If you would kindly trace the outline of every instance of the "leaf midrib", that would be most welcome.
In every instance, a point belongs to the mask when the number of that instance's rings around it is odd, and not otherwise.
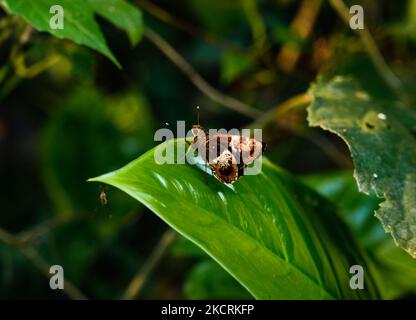
[[[207,214],[212,215],[221,220],[226,224],[230,226],[238,232],[240,232],[262,247],[274,257],[287,264],[293,269],[298,272],[312,283],[319,288],[323,289],[327,295],[333,299],[337,299],[337,297],[331,292],[328,289],[323,283],[321,283],[314,279],[297,266],[289,261],[280,257],[277,253],[273,251],[251,235],[245,232],[236,225],[232,224],[221,216],[208,211],[201,207],[196,207],[197,211],[202,211]],[[118,183],[114,183],[114,179],[115,180],[122,182],[121,185],[125,182],[132,182],[137,183],[137,180],[130,179],[124,177],[121,179],[117,177],[117,179],[112,178],[111,184],[112,184],[127,193],[134,198],[140,201],[147,207],[154,212],[163,220],[170,225],[175,225],[177,230],[184,236],[190,240],[198,245],[203,250],[208,253],[206,249],[201,245],[191,236],[185,233],[173,223],[170,221],[165,219],[162,215],[158,214],[156,208],[144,198],[138,197],[136,193],[139,189],[131,190],[129,188],[121,187]],[[239,277],[231,271],[219,261],[213,257],[219,264],[231,274],[252,294],[256,297],[256,295],[240,281]],[[146,185],[152,189],[155,189],[150,185]],[[150,193],[142,189],[140,190],[146,193]],[[165,193],[168,197],[172,197],[170,195]],[[210,254],[211,258],[213,256]]]

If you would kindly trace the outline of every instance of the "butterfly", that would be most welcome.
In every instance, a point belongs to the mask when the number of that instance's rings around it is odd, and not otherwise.
[[[219,133],[213,134],[207,134],[201,125],[193,125],[192,130],[193,140],[191,146],[194,151],[198,149],[198,153],[210,167],[215,177],[219,180],[227,184],[232,184],[240,177],[244,175],[245,168],[260,156],[265,150],[267,145],[265,143],[249,137],[239,135],[223,134]],[[201,149],[203,154],[200,154]]]

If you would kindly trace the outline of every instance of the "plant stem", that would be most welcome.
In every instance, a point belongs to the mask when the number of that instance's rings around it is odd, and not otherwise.
[[[133,278],[129,284],[123,295],[123,299],[129,300],[134,299],[139,295],[150,275],[159,263],[176,238],[177,234],[174,230],[170,229],[164,233],[150,256],[147,260],[142,267]]]
[[[400,79],[395,75],[386,62],[381,53],[374,39],[368,29],[364,28],[365,29],[357,29],[353,30],[358,34],[364,46],[364,47],[373,63],[380,75],[389,86],[396,94],[400,98],[408,102],[407,94],[403,88],[403,85]],[[344,22],[349,26],[350,16],[348,8],[342,0],[330,0],[330,3],[333,8],[338,14]]]
[[[154,3],[147,0],[136,0],[137,5],[142,9],[147,12],[154,17],[167,24],[173,27],[194,37],[199,38],[208,43],[210,43],[221,48],[244,54],[244,49],[231,43],[229,43],[218,38],[214,35],[200,29],[194,25],[188,22],[178,18],[174,16],[169,12],[158,6]]]
[[[274,122],[278,123],[285,114],[297,108],[303,107],[312,102],[312,98],[309,94],[305,93],[301,93],[288,99],[276,106],[272,108],[266,113],[250,125],[251,128],[263,128],[269,124],[269,123]]]
[[[350,166],[350,160],[340,152],[329,142],[324,138],[319,135],[309,131],[305,133],[302,129],[293,128],[289,126],[285,126],[283,121],[286,114],[294,110],[302,108],[306,106],[312,102],[312,97],[307,93],[303,93],[292,97],[273,108],[262,117],[261,117],[250,125],[250,128],[265,128],[272,123],[296,136],[311,142],[319,148],[336,164],[341,167],[346,167]]]
[[[199,90],[214,101],[230,109],[238,112],[250,118],[255,118],[260,115],[262,112],[249,106],[249,105],[223,93],[211,86],[188,62],[166,41],[151,29],[145,27],[144,36],[166,55],[189,79]]]
[[[6,244],[20,252],[24,256],[43,274],[48,278],[51,276],[49,270],[50,264],[45,261],[33,246],[28,244],[23,241],[18,237],[11,234],[4,229],[0,228],[0,241]],[[66,293],[69,298],[76,300],[86,300],[87,298],[72,282],[65,278],[64,279],[64,287],[63,291]]]
[[[307,38],[310,34],[312,30],[321,7],[323,0],[303,0],[299,7],[298,11],[291,25],[291,29],[299,38],[303,40]],[[284,72],[289,73],[294,69],[298,61],[301,54],[299,45],[290,41],[283,46],[278,55],[276,59],[277,60],[277,64]]]

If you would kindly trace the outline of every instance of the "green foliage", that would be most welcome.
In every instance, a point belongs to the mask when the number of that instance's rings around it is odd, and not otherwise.
[[[118,27],[126,31],[133,45],[137,44],[141,37],[143,30],[143,25],[141,13],[136,7],[123,0],[62,0],[58,1],[52,0],[3,0],[8,10],[13,14],[21,16],[31,24],[35,28],[40,31],[46,31],[59,38],[69,39],[79,44],[87,46],[98,51],[106,56],[120,67],[120,65],[116,58],[108,47],[105,39],[93,15],[97,14],[106,19]],[[64,29],[54,29],[50,28],[50,19],[54,15],[50,13],[50,8],[55,5],[61,5],[64,10]]]
[[[206,260],[195,265],[188,276],[184,289],[185,297],[189,299],[249,299],[253,297],[234,279],[222,268],[215,262],[211,260]]]
[[[193,299],[248,299],[253,298],[244,287],[240,284],[216,262],[212,259],[200,248],[192,242],[184,237],[180,237],[175,243],[172,249],[172,254],[177,257],[184,258],[197,261],[187,274],[184,284],[184,294],[186,298]]]
[[[311,88],[310,93],[314,99],[308,110],[308,120],[311,126],[318,126],[335,133],[346,141],[350,149],[355,168],[355,177],[358,184],[359,190],[367,194],[375,192],[377,196],[382,197],[386,200],[381,203],[376,215],[381,221],[386,231],[391,233],[395,241],[412,256],[416,257],[416,141],[410,130],[414,125],[416,118],[416,113],[402,105],[392,103],[384,104],[378,101],[374,101],[366,92],[361,91],[352,79],[337,77],[328,82],[321,80]]]
[[[64,266],[66,280],[90,299],[122,298],[140,269],[148,271],[137,299],[282,299],[359,299],[416,297],[416,260],[394,242],[374,215],[375,211],[399,243],[414,253],[415,189],[415,110],[395,101],[401,95],[409,105],[416,101],[415,44],[416,1],[384,1],[375,6],[368,1],[358,1],[365,9],[366,36],[361,37],[347,27],[329,2],[313,1],[237,0],[142,1],[125,0],[0,0],[0,213],[0,298],[75,298],[69,290],[49,290],[47,265],[58,264]],[[199,168],[188,165],[154,165],[154,130],[161,127],[173,129],[176,120],[196,123],[195,105],[200,107],[200,123],[206,128],[245,128],[261,124],[268,147],[261,175],[243,177],[230,187],[222,184]],[[336,135],[306,125],[304,108],[305,92],[319,74],[326,76],[309,90],[314,100],[308,111],[311,124],[334,131]],[[351,290],[349,267],[359,263],[364,269],[365,290]],[[51,5],[61,5],[64,10],[64,30],[50,30]],[[241,101],[265,115],[251,120],[228,104]],[[180,233],[171,247],[160,238],[170,226]],[[152,37],[136,48],[144,32],[143,18],[147,29],[167,42],[159,42]],[[356,168],[354,180],[345,140],[350,148]],[[103,183],[86,183],[87,179],[105,172],[112,173],[96,178]],[[99,193],[105,190],[106,204],[100,203]],[[123,68],[117,68],[99,55],[104,55]],[[184,141],[162,143],[158,149]],[[287,60],[293,66],[284,69]]]
[[[97,204],[97,197],[85,197],[92,193],[98,195],[99,188],[92,188],[89,184],[79,185],[79,179],[87,180],[90,171],[113,170],[121,159],[127,161],[135,155],[142,153],[152,146],[151,135],[153,128],[153,120],[147,108],[147,104],[139,93],[127,93],[121,97],[116,96],[108,97],[103,95],[88,83],[84,83],[81,88],[74,90],[72,95],[56,114],[52,116],[44,129],[42,140],[43,174],[48,191],[55,202],[55,209],[61,215],[66,215],[86,208],[95,208]],[[114,206],[113,213],[124,212],[132,208],[132,204],[123,197],[117,200],[113,197],[110,205]],[[143,142],[137,140],[137,136],[142,136]],[[67,170],[60,170],[63,166]]]
[[[108,203],[105,207],[100,204],[98,196],[102,187],[78,182],[87,179],[91,171],[113,170],[120,161],[127,161],[154,145],[151,140],[154,121],[142,94],[136,90],[129,90],[121,94],[107,96],[85,80],[71,90],[71,95],[58,100],[59,108],[46,121],[40,139],[39,155],[42,160],[41,172],[46,195],[51,199],[54,221],[58,221],[57,226],[37,243],[44,257],[63,266],[67,277],[77,284],[92,281],[97,282],[91,293],[100,298],[114,297],[114,287],[104,286],[99,274],[89,280],[88,275],[89,271],[102,257],[104,249],[112,256],[117,256],[119,267],[114,271],[117,282],[129,280],[117,273],[120,267],[126,278],[134,269],[138,259],[133,257],[134,251],[129,251],[120,244],[113,243],[128,220],[133,218],[142,210],[132,198],[117,190],[107,190]]]
[[[253,66],[253,62],[249,58],[237,53],[231,52],[227,52],[223,54],[221,63],[222,67],[221,77],[223,82],[227,83],[231,82],[237,78],[238,78],[244,73],[251,69]]]
[[[172,227],[203,249],[238,280],[254,297],[262,299],[275,299],[279,298],[294,299],[328,299],[377,297],[377,288],[370,271],[366,276],[368,291],[350,290],[348,273],[349,267],[354,264],[368,264],[360,249],[343,224],[334,212],[334,208],[317,195],[263,158],[263,170],[260,175],[244,177],[230,187],[208,176],[194,166],[173,164],[158,165],[154,161],[155,148],[144,155],[121,169],[91,180],[110,184],[124,191],[144,204]],[[171,140],[158,146],[162,150],[174,148],[179,144]]]
[[[172,254],[177,257],[184,258],[197,261],[187,274],[184,283],[183,291],[186,298],[193,299],[246,299],[253,298],[251,294],[226,271],[216,262],[200,248],[192,242],[184,237],[180,237],[175,243],[172,249]]]
[[[193,13],[204,27],[216,34],[221,34],[225,32],[229,32],[236,24],[240,24],[243,19],[243,13],[241,8],[241,4],[237,1],[222,1],[200,0],[198,1],[188,1],[188,5]]]
[[[142,37],[144,27],[142,19],[141,11],[135,6],[131,4],[125,0],[88,0],[89,4],[95,13],[106,19],[119,28],[123,30],[128,34],[130,41],[133,46],[139,43]]]
[[[385,242],[389,237],[384,231],[378,220],[374,217],[374,213],[378,205],[381,200],[374,196],[368,196],[359,192],[351,171],[342,171],[336,172],[319,173],[306,176],[301,178],[305,183],[335,204],[344,219],[359,240],[361,244],[371,251]]]
[[[343,171],[341,172],[321,173],[305,176],[302,180],[321,194],[333,202],[339,207],[343,217],[356,237],[365,247],[367,251],[376,263],[378,271],[382,274],[382,283],[383,296],[388,299],[398,298],[404,295],[416,292],[416,280],[414,271],[416,268],[416,260],[409,255],[396,245],[391,237],[385,233],[381,225],[373,215],[381,199],[371,195],[367,196],[359,192],[351,171]]]

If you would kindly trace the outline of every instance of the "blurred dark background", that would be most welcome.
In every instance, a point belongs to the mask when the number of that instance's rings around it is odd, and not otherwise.
[[[19,74],[12,68],[11,55],[24,27],[24,22],[0,11],[0,228],[8,233],[0,235],[0,298],[68,298],[68,292],[50,290],[48,276],[42,273],[46,266],[58,264],[63,266],[66,278],[90,298],[121,298],[133,277],[149,261],[168,227],[152,213],[118,190],[88,183],[87,179],[121,167],[155,145],[153,134],[159,127],[175,127],[176,120],[185,120],[189,127],[197,121],[196,106],[200,105],[200,123],[207,128],[238,128],[250,126],[257,120],[228,109],[207,97],[146,37],[133,49],[126,35],[104,20],[98,19],[110,47],[123,66],[121,71],[105,57],[87,48],[34,31],[20,49],[28,65],[44,63],[34,74]],[[343,22],[327,1],[263,0],[208,0],[158,1],[132,0],[143,12],[145,25],[161,36],[183,56],[207,82],[222,92],[234,97],[261,111],[271,110],[289,98],[303,94],[319,74],[353,74],[375,98],[394,99],[394,94],[375,69],[356,34]],[[250,295],[203,253],[180,237],[165,253],[146,280],[137,298],[244,298]],[[352,168],[346,146],[334,136],[307,126],[305,108],[298,108],[266,123],[262,123],[264,140],[269,144],[267,155],[273,162],[297,175]],[[416,92],[416,1],[345,1],[365,7],[365,22],[386,60],[407,87],[408,92]],[[98,197],[103,190],[109,203],[103,205]]]

